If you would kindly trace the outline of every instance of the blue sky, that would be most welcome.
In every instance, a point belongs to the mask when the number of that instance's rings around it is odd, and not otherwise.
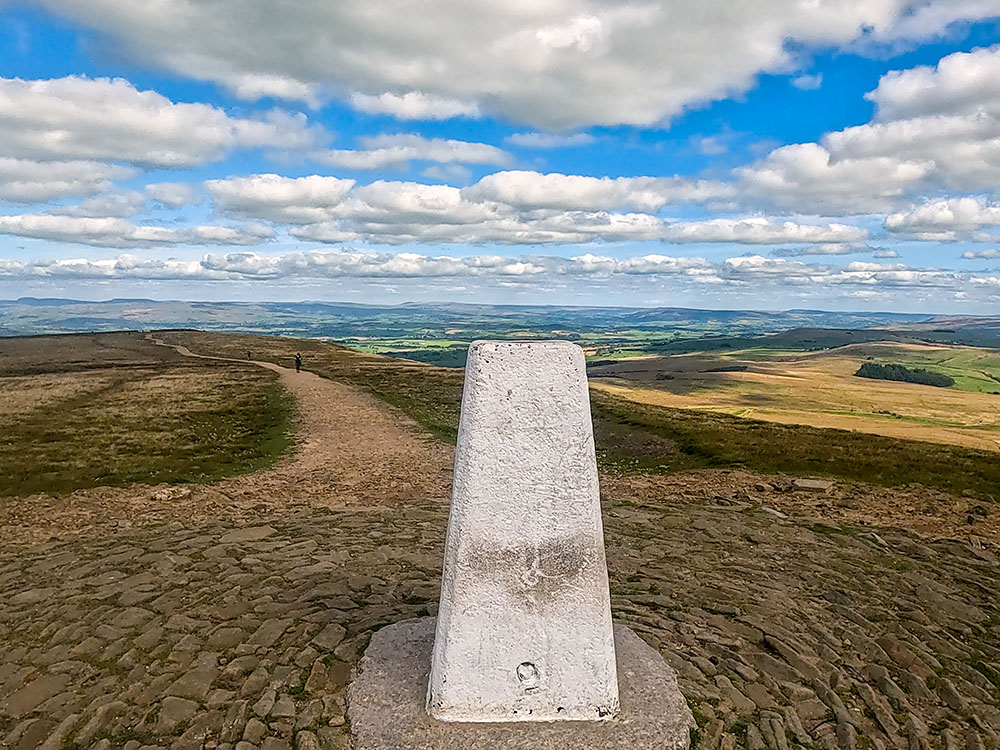
[[[373,301],[446,300],[526,303],[672,305],[712,307],[867,309],[1000,314],[1000,0],[761,0],[757,3],[542,0],[528,5],[475,2],[262,3],[257,0],[222,0],[209,4],[140,4],[109,0],[50,0],[23,4],[0,1],[0,297],[39,296]]]

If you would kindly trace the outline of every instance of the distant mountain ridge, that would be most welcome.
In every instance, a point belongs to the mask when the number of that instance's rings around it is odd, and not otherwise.
[[[221,331],[241,331],[338,340],[401,337],[434,338],[454,330],[453,339],[466,340],[505,331],[523,331],[545,336],[624,332],[653,336],[716,339],[727,337],[753,337],[800,329],[890,329],[923,339],[932,331],[945,329],[962,339],[1000,341],[1000,318],[881,312],[844,312],[798,309],[783,311],[736,310],[711,310],[675,307],[640,308],[636,307],[492,305],[462,303],[371,305],[348,302],[219,302],[161,301],[138,298],[123,298],[96,302],[65,299],[28,297],[0,302],[0,336],[158,328],[198,328]]]

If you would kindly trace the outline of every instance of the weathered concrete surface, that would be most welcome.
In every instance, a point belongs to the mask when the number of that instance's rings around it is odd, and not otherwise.
[[[622,750],[682,750],[688,748],[693,719],[673,671],[659,654],[622,623],[613,626],[617,656],[621,709],[615,719],[599,722],[590,721],[521,723],[441,722],[427,715],[423,701],[434,632],[433,618],[421,618],[390,625],[375,634],[357,669],[357,677],[348,690],[348,714],[355,750],[507,750],[530,748],[534,750]]]
[[[427,711],[442,721],[533,721],[610,719],[618,709],[618,690],[596,463],[583,350],[570,342],[479,342],[470,346],[462,408],[438,622],[427,695]]]

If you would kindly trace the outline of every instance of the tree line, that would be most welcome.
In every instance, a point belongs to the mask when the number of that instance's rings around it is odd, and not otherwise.
[[[915,383],[939,387],[952,387],[955,383],[954,379],[947,375],[920,368],[908,368],[900,364],[879,364],[871,362],[864,362],[855,374],[857,377]]]

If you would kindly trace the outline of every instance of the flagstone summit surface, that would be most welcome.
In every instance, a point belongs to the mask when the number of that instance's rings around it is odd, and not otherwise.
[[[275,532],[251,542],[222,542],[234,529],[232,522],[169,522],[102,536],[3,547],[0,552],[0,740],[10,748],[33,748],[52,738],[54,747],[202,748],[207,740],[222,748],[289,747],[317,739],[320,747],[347,748],[345,689],[371,635],[402,620],[436,615],[446,516],[443,503],[423,501],[399,508],[311,510],[265,515],[255,522]],[[904,531],[814,523],[745,507],[739,494],[723,499],[665,496],[605,505],[613,613],[670,663],[700,728],[695,747],[778,747],[779,736],[807,747],[861,747],[859,737],[888,746],[929,747],[1000,748],[1000,649],[998,642],[1000,560],[956,542],[924,540]]]

